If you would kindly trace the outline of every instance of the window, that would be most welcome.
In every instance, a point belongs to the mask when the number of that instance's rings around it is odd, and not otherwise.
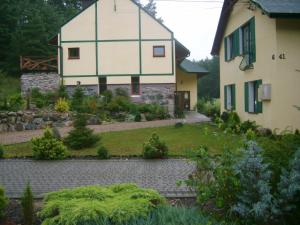
[[[107,78],[105,77],[100,77],[98,78],[99,82],[99,94],[103,94],[103,91],[104,93],[107,89]]]
[[[71,59],[79,59],[80,57],[80,49],[78,48],[68,48],[68,58]]]
[[[153,57],[165,57],[165,46],[153,46]]]
[[[140,95],[140,78],[138,77],[131,77],[131,94],[134,95]]]
[[[225,85],[224,88],[224,108],[227,110],[235,110],[235,84],[230,84],[232,85]]]
[[[258,94],[259,87],[262,83],[262,80],[257,80],[255,81],[246,82],[245,85],[245,111],[251,113],[262,113],[262,103],[263,102],[259,101]]]
[[[246,23],[242,26],[237,29],[229,35],[224,39],[225,53],[225,61],[229,61],[233,59],[237,56],[244,55],[248,55],[247,59],[248,61],[247,63],[250,65],[256,61],[256,56],[255,35],[255,21],[254,17],[251,19]]]

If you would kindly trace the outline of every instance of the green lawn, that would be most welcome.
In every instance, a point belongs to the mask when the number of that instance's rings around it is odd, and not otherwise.
[[[236,149],[242,146],[243,138],[237,135],[225,134],[217,128],[208,124],[203,124],[199,125],[185,125],[180,128],[175,128],[174,126],[170,126],[157,128],[148,128],[125,131],[112,132],[102,133],[102,143],[109,151],[112,156],[140,156],[142,151],[142,146],[144,142],[148,140],[152,133],[156,132],[160,137],[160,138],[166,142],[169,148],[169,152],[170,156],[185,156],[186,151],[201,145],[207,146],[212,154],[222,153],[223,149],[226,148]],[[25,143],[5,146],[5,152],[4,156],[7,158],[32,156],[31,142]],[[96,147],[79,150],[71,150],[70,152],[71,156],[96,156],[97,145]]]

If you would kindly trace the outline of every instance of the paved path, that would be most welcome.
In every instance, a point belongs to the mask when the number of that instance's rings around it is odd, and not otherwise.
[[[96,125],[88,126],[93,130],[98,133],[104,132],[115,131],[127,130],[143,128],[154,127],[159,127],[173,125],[177,122],[184,121],[181,119],[171,119],[167,120],[152,121],[144,122],[127,122],[110,124],[102,125]],[[40,136],[43,134],[43,130],[31,130],[33,131],[10,132],[4,133],[0,133],[0,143],[5,144],[10,144],[21,143],[29,141],[34,137]],[[207,122],[211,120],[207,117],[203,115],[194,112],[189,112],[184,120],[187,123],[194,123]],[[71,127],[65,127],[59,129],[63,137],[73,128]]]
[[[179,180],[184,180],[191,174],[195,167],[192,163],[182,159],[152,160],[133,159],[127,160],[75,160],[53,161],[43,161],[9,159],[5,160],[0,160],[0,186],[4,187],[8,197],[15,198],[20,197],[27,182],[30,181],[35,197],[40,197],[45,193],[58,190],[62,188],[68,188],[94,184],[105,185],[129,182],[136,183],[142,187],[151,188],[155,189],[167,197],[193,197],[194,193],[190,191],[187,187],[183,186],[178,187],[175,183]]]

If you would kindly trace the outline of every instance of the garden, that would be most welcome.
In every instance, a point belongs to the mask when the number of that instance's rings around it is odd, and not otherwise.
[[[28,157],[37,160],[62,160],[68,158],[86,157],[104,160],[113,157],[142,157],[146,160],[151,159],[163,159],[171,157],[178,157],[189,158],[196,166],[196,170],[185,180],[178,180],[177,185],[186,185],[196,191],[197,198],[194,207],[189,207],[169,201],[154,190],[141,188],[133,184],[123,184],[108,186],[88,186],[48,193],[44,198],[42,204],[36,206],[29,183],[25,189],[20,205],[21,209],[20,218],[24,224],[57,224],[61,225],[74,224],[124,225],[135,224],[168,224],[172,225],[189,224],[193,225],[206,224],[254,224],[271,225],[282,224],[297,225],[300,219],[300,136],[299,131],[284,131],[279,133],[260,127],[253,121],[241,121],[239,117],[235,112],[212,113],[214,122],[209,124],[185,124],[180,122],[172,126],[103,133],[97,134],[87,127],[88,117],[85,112],[79,111],[74,116],[74,127],[66,137],[62,137],[57,129],[46,128],[42,137],[32,139],[31,142],[0,147],[0,156],[5,158]],[[5,218],[5,206],[9,203],[2,188],[0,194],[0,213]],[[216,104],[212,101],[208,104]]]

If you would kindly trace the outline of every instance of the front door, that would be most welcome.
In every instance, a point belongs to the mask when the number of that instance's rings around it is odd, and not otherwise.
[[[176,91],[175,94],[175,105],[177,110],[182,111],[189,111],[190,109],[190,91]]]

